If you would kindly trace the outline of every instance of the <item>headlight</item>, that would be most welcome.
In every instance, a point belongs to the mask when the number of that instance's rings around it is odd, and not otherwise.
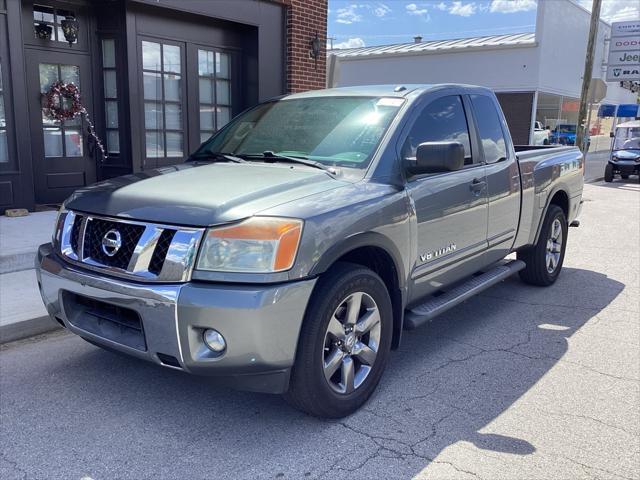
[[[296,256],[302,231],[303,221],[294,219],[269,217],[253,217],[236,225],[209,229],[201,248],[196,268],[200,270],[247,273],[267,273],[285,271],[292,267]]]
[[[67,212],[63,204],[59,210],[56,218],[53,235],[52,237],[52,241],[55,246],[60,244],[61,235],[65,217]]]
[[[618,161],[618,157],[614,156],[613,155],[611,160],[614,161]]]

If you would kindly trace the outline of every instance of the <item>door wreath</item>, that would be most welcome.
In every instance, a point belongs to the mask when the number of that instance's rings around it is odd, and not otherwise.
[[[43,106],[46,115],[50,118],[61,122],[75,118],[79,115],[83,116],[88,125],[88,133],[96,148],[100,153],[102,160],[107,159],[107,154],[102,142],[95,132],[95,128],[84,105],[82,104],[80,92],[78,86],[71,82],[67,83],[57,81],[52,84],[47,92],[43,94],[44,98]]]

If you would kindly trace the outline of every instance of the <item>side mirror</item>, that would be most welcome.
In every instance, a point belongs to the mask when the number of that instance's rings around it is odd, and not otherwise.
[[[614,132],[611,131],[609,135],[611,137],[609,138],[614,138]]]
[[[443,172],[454,171],[462,169],[464,165],[464,146],[459,142],[453,141],[447,142],[426,142],[419,145],[417,149],[415,162],[412,158],[407,161],[407,169],[412,175]]]

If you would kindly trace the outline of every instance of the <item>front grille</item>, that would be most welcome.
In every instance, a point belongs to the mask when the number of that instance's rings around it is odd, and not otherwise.
[[[176,231],[171,229],[165,229],[160,236],[149,265],[149,271],[155,275],[159,275],[162,269],[167,254],[172,241],[175,235]]]
[[[92,270],[107,270],[109,274],[139,280],[155,282],[183,282],[189,279],[196,256],[196,250],[204,232],[203,228],[180,227],[111,218],[99,217],[69,211],[64,217],[59,248],[60,254],[71,262],[80,264]],[[119,235],[120,248],[108,244],[107,240],[117,241]],[[170,268],[166,268],[167,263],[171,263]],[[112,230],[116,231],[106,236]],[[114,254],[109,257],[108,252]]]
[[[126,270],[132,255],[137,244],[145,229],[143,225],[116,222],[101,219],[92,218],[87,223],[85,234],[83,256],[91,259],[104,265]],[[105,234],[111,230],[120,232],[122,245],[113,256],[109,256],[102,250],[102,242]]]
[[[78,256],[79,243],[81,224],[84,217],[81,215],[77,215],[74,220],[72,228],[70,241],[73,252]]]

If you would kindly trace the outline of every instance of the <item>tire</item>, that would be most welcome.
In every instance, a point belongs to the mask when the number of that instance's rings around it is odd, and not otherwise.
[[[612,182],[614,177],[613,167],[611,164],[607,164],[605,168],[604,177],[604,181],[608,183]]]
[[[629,174],[621,174],[621,178],[626,180],[627,179],[629,178]]]
[[[325,418],[341,418],[354,412],[368,400],[379,382],[389,357],[392,335],[393,314],[389,293],[384,283],[376,273],[359,265],[347,263],[338,263],[320,277],[307,308],[299,339],[295,362],[291,375],[289,390],[284,396],[288,403],[297,409],[314,416]],[[379,321],[359,338],[356,331],[364,329],[364,323],[356,322],[354,331],[349,333],[348,305],[354,304],[361,299],[360,308],[356,309],[359,321],[369,317],[375,322],[374,305],[379,315]],[[363,344],[377,347],[373,362],[363,349],[360,353],[353,353]],[[368,366],[359,358],[367,358],[373,365]],[[339,365],[332,375],[331,365]],[[333,335],[334,331],[339,331],[341,336]],[[350,383],[349,378],[356,379]]]
[[[517,253],[517,258],[525,262],[526,267],[519,272],[520,278],[526,283],[539,286],[548,286],[553,284],[557,279],[561,271],[565,254],[568,230],[567,220],[563,210],[559,206],[552,204],[547,210],[538,241],[535,245]],[[552,235],[556,235],[559,227],[561,236],[555,242]],[[551,255],[551,260],[547,255]]]

